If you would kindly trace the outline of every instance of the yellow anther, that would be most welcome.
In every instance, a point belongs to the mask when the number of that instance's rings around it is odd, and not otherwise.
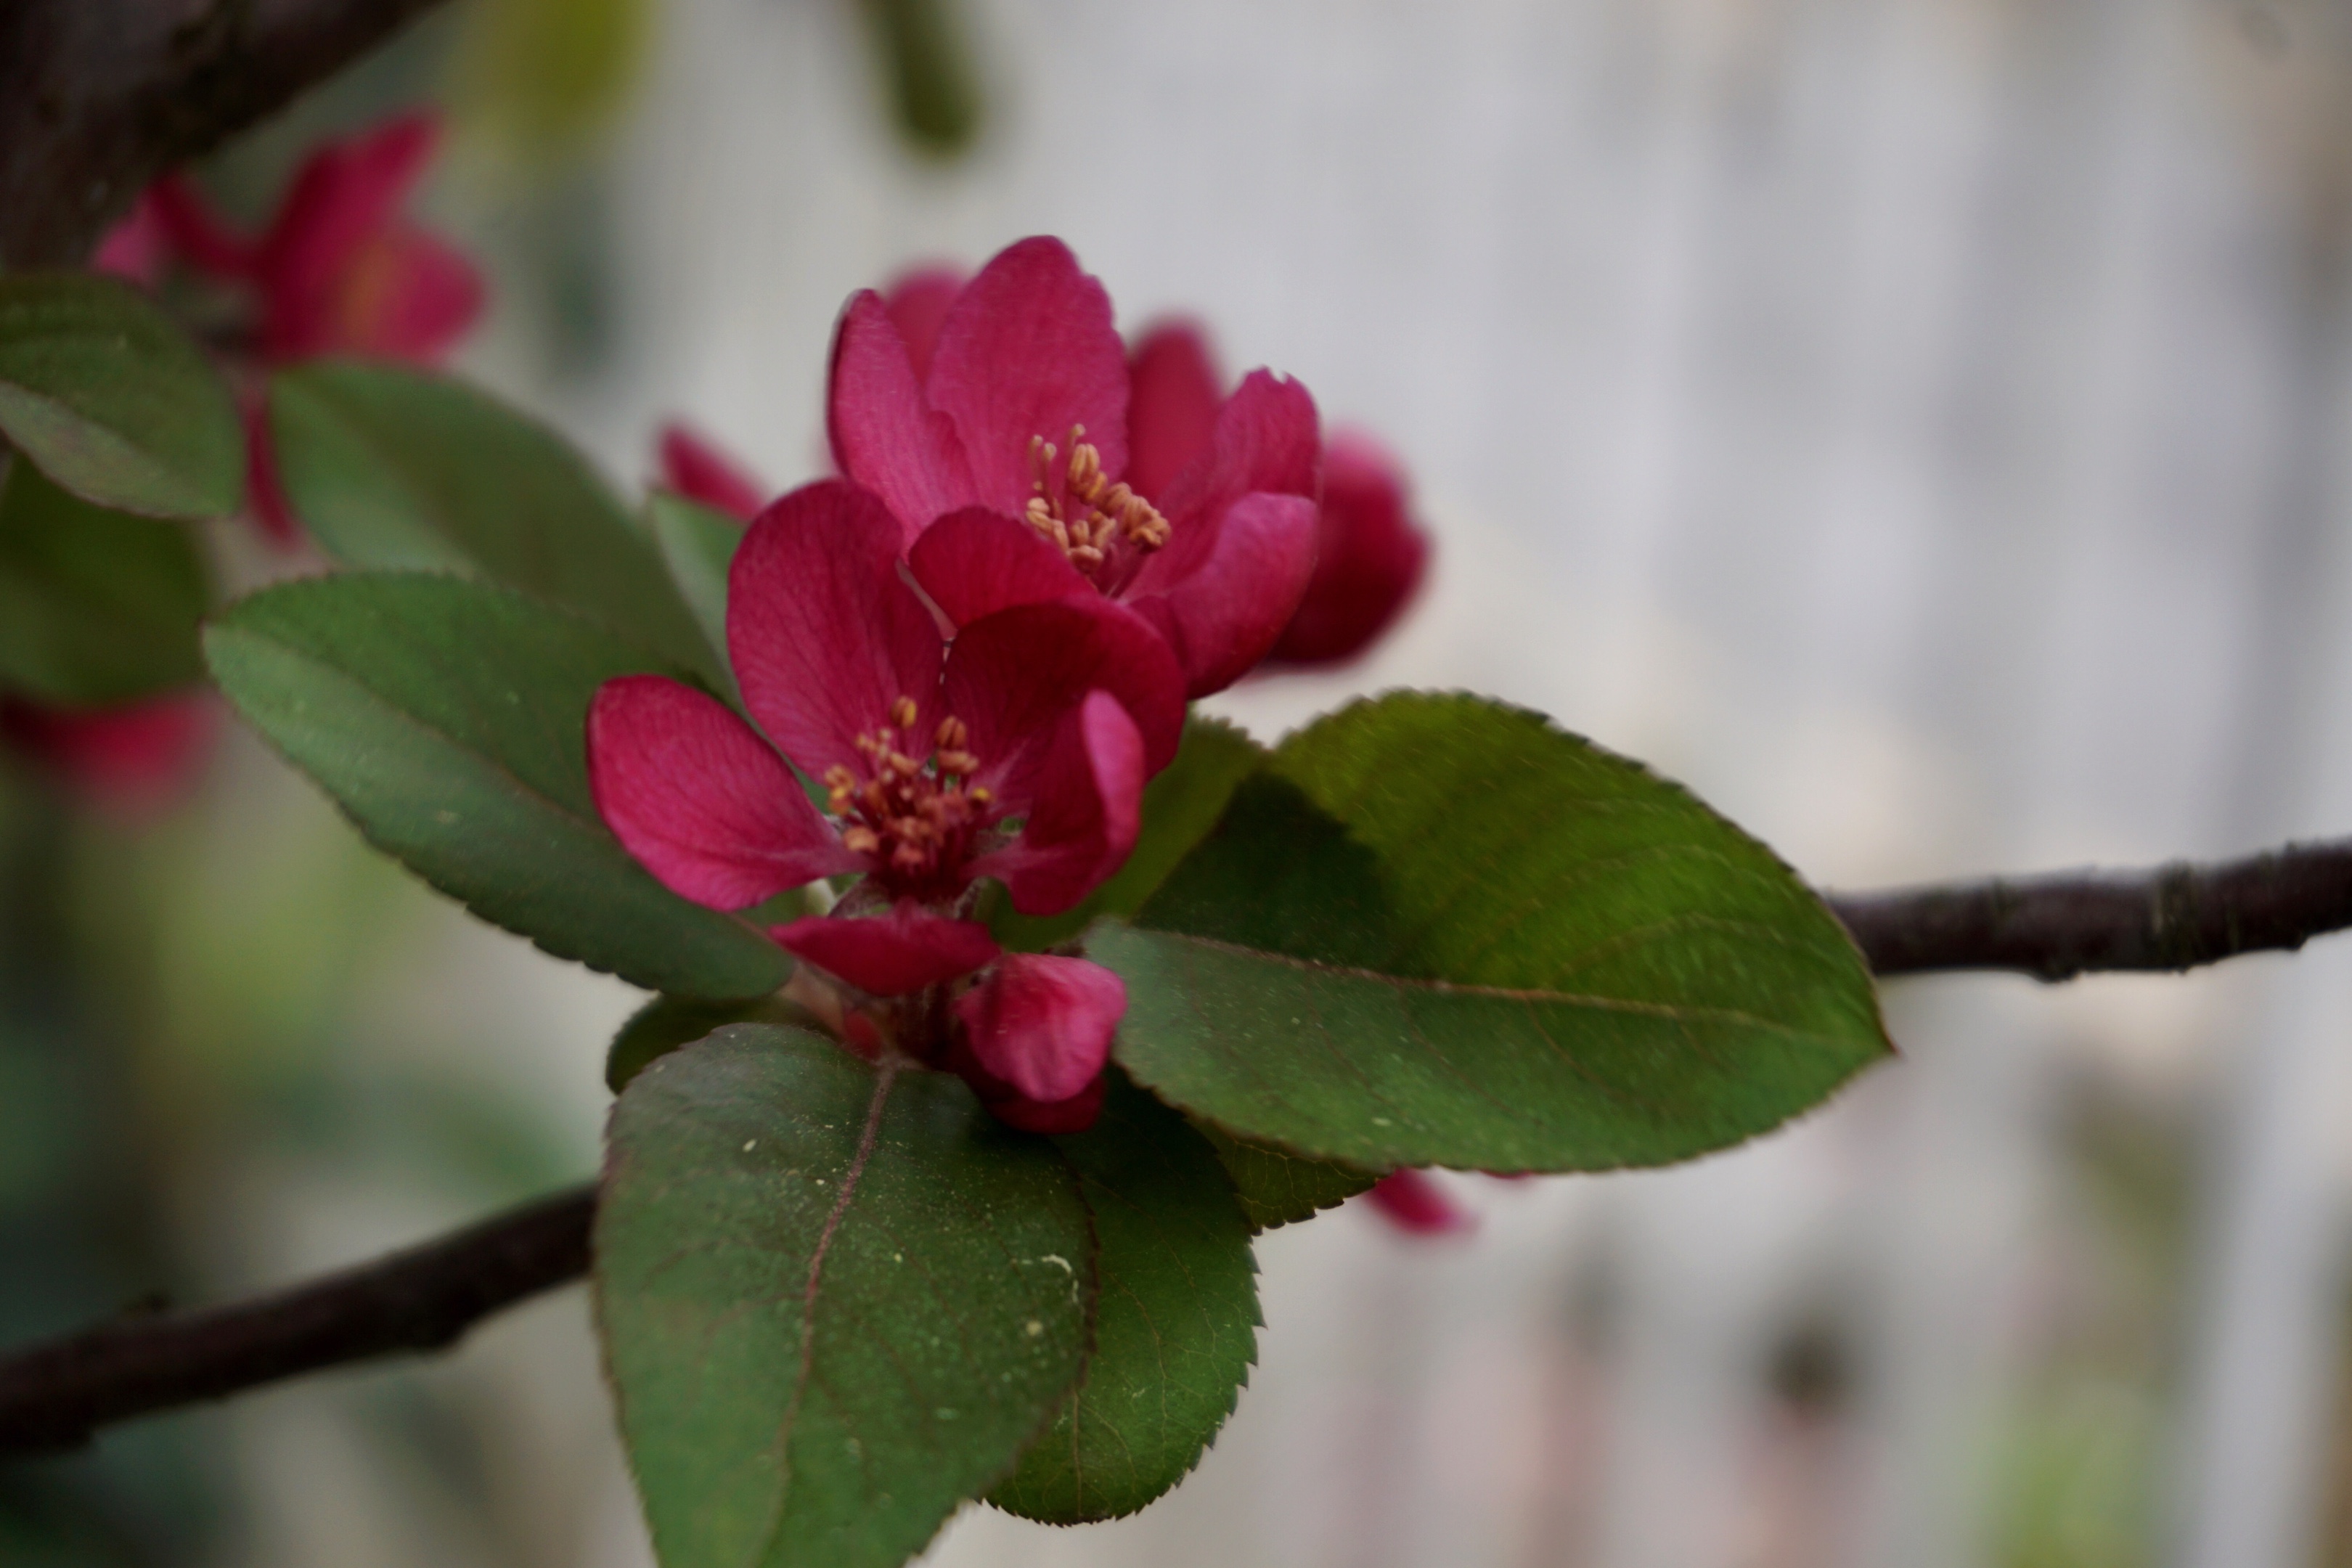
[[[902,695],[893,704],[889,713],[892,722],[901,730],[911,728],[919,715],[918,706],[910,697]]]
[[[1073,544],[1068,551],[1068,559],[1082,571],[1090,572],[1100,566],[1106,558],[1103,551],[1090,544]]]
[[[968,729],[961,720],[950,715],[942,720],[936,732],[936,742],[939,747],[953,750],[962,748],[968,738]]]
[[[1067,485],[1071,493],[1083,501],[1092,504],[1102,489],[1104,481],[1098,448],[1082,440],[1083,426],[1073,426],[1071,435],[1072,447],[1067,470]]]
[[[980,764],[978,758],[966,751],[950,749],[939,752],[937,759],[940,772],[944,774],[968,775],[977,771]]]
[[[914,759],[901,752],[893,751],[887,759],[886,765],[902,778],[911,778],[920,772],[920,764]]]
[[[871,854],[878,850],[880,844],[879,837],[869,827],[861,825],[849,827],[843,834],[843,846],[853,853]]]
[[[974,804],[984,807],[993,800],[992,792],[983,786],[971,788],[968,793],[968,798]]]

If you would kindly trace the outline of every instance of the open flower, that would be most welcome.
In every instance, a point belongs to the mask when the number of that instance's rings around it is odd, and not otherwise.
[[[270,223],[257,236],[242,235],[220,218],[184,176],[170,174],[145,192],[131,215],[100,244],[95,265],[152,284],[174,263],[230,288],[239,298],[245,319],[234,324],[235,356],[261,370],[332,353],[367,355],[436,364],[478,318],[485,292],[478,271],[460,252],[405,217],[404,204],[433,158],[439,132],[431,116],[403,116],[361,136],[322,143],[302,163]],[[251,505],[266,531],[283,543],[299,537],[299,525],[286,507],[269,446],[264,402],[257,384],[248,386],[243,400],[249,437]]]
[[[1335,665],[1356,658],[1394,625],[1417,591],[1426,568],[1429,537],[1412,520],[1403,468],[1380,442],[1362,432],[1341,429],[1325,445],[1316,567],[1296,611],[1267,655],[1269,663],[1305,667]],[[1208,448],[1223,396],[1222,382],[1203,330],[1189,321],[1171,321],[1147,331],[1130,354],[1129,479],[1151,494]]]
[[[956,293],[929,340],[920,323],[869,290],[852,297],[835,334],[828,405],[828,431],[839,469],[880,497],[898,521],[918,574],[942,585],[932,595],[959,626],[1012,605],[1092,596],[1124,602],[1160,632],[1181,668],[1190,697],[1223,689],[1260,660],[1289,623],[1314,569],[1319,439],[1313,401],[1298,384],[1256,371],[1217,407],[1204,447],[1177,470],[1148,477],[1129,473],[1129,369],[1107,294],[1058,240],[1038,237],[1010,246]]]
[[[1070,908],[1122,863],[1139,830],[1142,782],[1173,755],[1182,723],[1183,679],[1165,645],[1138,616],[1099,597],[1016,605],[967,621],[949,641],[934,605],[942,587],[919,564],[902,576],[899,526],[874,496],[845,481],[824,481],[784,496],[751,526],[730,568],[727,641],[745,704],[760,731],[708,693],[659,677],[625,677],[601,688],[587,717],[589,773],[599,809],[620,840],[666,885],[699,903],[737,910],[824,877],[861,872],[863,881],[831,916],[796,921],[772,932],[790,952],[867,998],[916,998],[901,1011],[904,1049],[935,1060],[954,1042],[921,1035],[942,1010],[922,1002],[935,988],[994,964],[962,1016],[970,1048],[989,1072],[1029,1100],[1068,1098],[1055,1091],[1099,1073],[1118,1014],[1103,984],[1001,955],[982,925],[962,917],[967,890],[982,876],[1001,880],[1015,908],[1037,915]],[[822,809],[803,787],[801,774],[818,782]]]

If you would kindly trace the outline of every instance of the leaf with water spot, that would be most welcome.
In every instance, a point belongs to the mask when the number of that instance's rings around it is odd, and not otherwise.
[[[1409,1165],[1559,1172],[1672,1163],[1740,1142],[1803,1111],[1888,1052],[1866,966],[1825,907],[1772,853],[1678,787],[1523,711],[1475,698],[1401,693],[1351,706],[1290,737],[1235,794],[1222,821],[1130,924],[1103,920],[1088,932],[1087,952],[1123,976],[1129,997],[1117,1058],[1159,1096],[1241,1139],[1376,1170]]]
[[[1005,1477],[1080,1376],[1097,1276],[1092,1229],[1074,1172],[1048,1141],[1011,1131],[989,1118],[960,1079],[909,1068],[888,1078],[823,1037],[793,1028],[740,1024],[660,1058],[630,1081],[613,1115],[595,1237],[596,1306],[625,1442],[664,1568],[883,1568],[917,1553],[961,1502]]]
[[[1102,1520],[1137,1511],[1173,1487],[1196,1465],[1232,1411],[1255,1358],[1258,1312],[1249,1226],[1214,1151],[1181,1117],[1113,1069],[1102,1114],[1092,1129],[1055,1139],[1081,1175],[1099,1240],[1100,1302],[1086,1382],[1023,1458],[1019,1471],[988,1495],[992,1504],[1023,1516],[1061,1525]]]

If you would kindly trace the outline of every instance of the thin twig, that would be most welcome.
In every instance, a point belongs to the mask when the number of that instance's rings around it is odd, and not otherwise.
[[[582,1188],[375,1263],[238,1304],[111,1322],[0,1360],[0,1456],[75,1447],[107,1424],[249,1389],[306,1372],[395,1352],[444,1349],[484,1316],[587,1271],[594,1193]],[[1831,896],[1830,902],[1880,976],[1942,970],[2007,969],[2056,980],[2092,971],[2178,971],[2257,951],[2293,951],[2313,937],[2352,926],[2352,840],[2339,840],[2203,867],[2178,863],[2138,873],[2077,873]]]
[[[2206,865],[2175,862],[2147,871],[2118,873],[2085,871],[1909,888],[1864,894],[1826,896],[1879,976],[1952,970],[2013,970],[2057,982],[2088,972],[2182,971],[2253,952],[2296,950],[2313,937],[2352,926],[2352,838],[2283,848],[2239,860]]]
[[[79,1446],[98,1428],[130,1417],[221,1397],[309,1372],[399,1352],[439,1351],[454,1343],[477,1321],[532,1295],[578,1278],[588,1268],[595,1191],[586,1185],[481,1223],[446,1237],[289,1289],[225,1306],[121,1319],[26,1350],[0,1363],[0,1455],[52,1451]]]

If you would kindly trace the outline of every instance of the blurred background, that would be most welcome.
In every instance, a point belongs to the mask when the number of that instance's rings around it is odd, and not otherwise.
[[[978,261],[1024,233],[1066,236],[1135,326],[1171,310],[1208,322],[1232,371],[1265,363],[1304,379],[1329,418],[1377,430],[1412,470],[1436,554],[1414,615],[1370,660],[1338,676],[1262,679],[1215,703],[1266,738],[1355,692],[1406,684],[1491,691],[1678,775],[1826,887],[2229,852],[2352,829],[2352,11],[2319,0],[463,0],[203,171],[224,204],[257,216],[312,139],[434,101],[452,137],[421,210],[490,272],[494,308],[460,366],[565,428],[634,490],[663,420],[688,418],[784,488],[820,468],[824,353],[842,299],[919,260]],[[1360,1205],[1264,1237],[1261,1363],[1228,1430],[1183,1489],[1131,1521],[1062,1532],[971,1509],[924,1559],[940,1567],[1220,1564],[1220,1568],[2284,1568],[2352,1563],[2351,943],[2176,978],[1906,980],[1886,992],[1901,1058],[1775,1137],[1676,1171],[1512,1184],[1441,1176],[1476,1229],[1415,1239]],[[605,1042],[637,996],[472,921],[364,848],[317,795],[223,718],[202,785],[174,804],[90,808],[18,763],[0,771],[0,1343],[58,1331],[143,1300],[211,1300],[372,1255],[593,1171]],[[0,1563],[263,1568],[635,1568],[648,1562],[577,1288],[494,1321],[447,1359],[343,1373],[111,1433],[89,1455],[0,1469]]]

